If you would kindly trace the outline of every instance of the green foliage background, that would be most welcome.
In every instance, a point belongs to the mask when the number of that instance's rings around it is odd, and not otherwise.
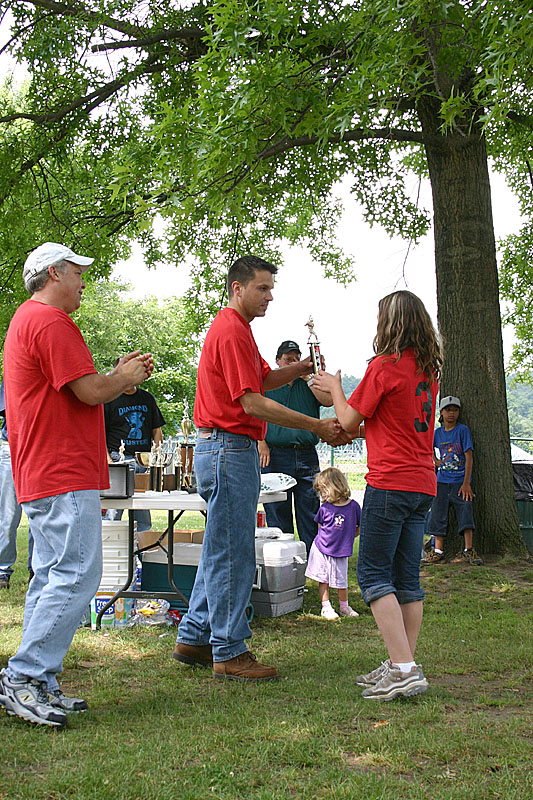
[[[198,339],[193,333],[194,327],[187,305],[181,298],[174,298],[159,302],[154,296],[136,300],[126,297],[127,286],[112,282],[99,281],[86,288],[80,308],[73,317],[82,332],[99,371],[106,372],[112,369],[116,358],[137,349],[143,352],[152,352],[154,360],[154,375],[142,385],[154,395],[166,421],[163,436],[174,435],[178,432],[183,410],[183,399],[187,398],[191,411],[193,406],[196,386],[196,367],[199,348]]]

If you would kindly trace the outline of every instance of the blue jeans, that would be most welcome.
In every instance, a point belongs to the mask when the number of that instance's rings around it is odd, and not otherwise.
[[[211,644],[214,661],[227,661],[247,651],[245,640],[252,636],[245,612],[249,601],[255,573],[255,535],[257,504],[260,490],[260,473],[257,443],[248,437],[215,429],[209,438],[199,438],[195,450],[194,463],[199,493],[207,503],[207,516],[202,551],[188,609],[179,626],[177,642],[200,646]]]
[[[462,533],[466,530],[475,528],[473,513],[472,501],[463,499],[458,493],[462,483],[453,483],[437,482],[437,495],[433,501],[428,525],[429,533],[441,537],[445,537],[447,533],[447,529],[449,506],[452,504],[456,512],[458,527],[458,533]]]
[[[308,554],[317,532],[317,525],[314,520],[320,505],[318,496],[313,488],[313,482],[316,475],[320,470],[318,456],[315,447],[304,448],[272,447],[270,451],[270,465],[262,469],[262,473],[282,473],[294,477],[297,481],[297,485],[287,491],[287,500],[282,502],[265,504],[265,509],[267,524],[271,527],[279,527],[284,533],[294,533],[293,518],[293,501],[299,539],[305,543]]]
[[[12,568],[16,560],[17,554],[16,540],[18,527],[21,519],[22,510],[17,501],[13,479],[9,445],[2,442],[0,446],[0,576],[9,576],[14,572]]]
[[[377,489],[367,485],[364,498],[361,521],[357,577],[363,599],[367,605],[384,596],[392,593],[396,594],[399,603],[404,604],[423,600],[425,593],[420,586],[420,555],[422,548],[426,514],[433,498],[425,493]]]
[[[101,519],[99,491],[95,490],[76,491],[23,503],[23,508],[31,523],[34,540],[33,563],[34,576],[30,583],[26,596],[22,642],[17,652],[8,662],[7,673],[10,678],[30,677],[47,683],[50,691],[58,687],[56,674],[62,671],[62,662],[84,613],[99,585],[102,573]]]
[[[140,532],[151,529],[151,514],[150,510],[140,509],[134,511],[134,519],[137,523],[137,531]],[[123,515],[123,509],[107,509],[104,519],[109,520],[121,520]],[[124,460],[135,464],[135,472],[141,474],[145,473],[147,469],[138,464],[134,458],[126,456]],[[109,453],[114,463],[118,461],[120,457],[118,452],[113,451]]]

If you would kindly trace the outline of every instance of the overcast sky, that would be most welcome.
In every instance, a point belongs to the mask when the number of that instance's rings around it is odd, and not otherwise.
[[[360,209],[348,195],[345,199],[345,212],[339,231],[339,242],[346,252],[353,254],[356,260],[356,281],[345,288],[331,279],[324,279],[319,268],[302,248],[284,249],[284,263],[276,276],[274,298],[265,316],[252,321],[252,328],[262,356],[274,367],[276,348],[283,339],[294,339],[305,353],[308,336],[306,324],[311,314],[329,372],[339,369],[344,373],[361,377],[372,352],[372,342],[376,329],[377,305],[380,298],[397,289],[408,288],[422,299],[436,324],[437,310],[433,234],[432,230],[417,247],[412,247],[407,254],[408,244],[399,238],[391,240],[377,225],[372,229],[364,222]],[[151,293],[160,298],[183,294],[188,282],[182,271],[171,266],[149,271],[144,265],[139,251],[127,261],[117,265],[112,277],[128,280],[134,286],[133,295],[139,298]],[[496,175],[492,179],[493,211],[497,238],[518,230],[521,225],[517,202],[500,177]],[[512,346],[512,335],[509,328],[504,333],[504,348],[508,359]],[[421,195],[421,203],[430,208],[430,189],[426,184]],[[418,189],[413,179],[413,193]]]

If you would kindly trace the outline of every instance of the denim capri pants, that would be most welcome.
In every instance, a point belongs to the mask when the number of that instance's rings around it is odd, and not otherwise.
[[[386,595],[394,593],[400,605],[423,600],[425,593],[420,586],[420,556],[422,549],[426,514],[432,502],[432,496],[424,493],[393,490],[383,490],[367,485],[362,510],[357,577],[364,602],[368,605]]]
[[[450,504],[454,507],[457,516],[458,526],[458,532],[462,533],[466,530],[475,528],[474,523],[472,501],[465,500],[458,494],[462,483],[453,483],[437,482],[437,495],[432,504],[428,528],[428,533],[441,537],[445,537],[447,532],[447,528],[449,508]]]

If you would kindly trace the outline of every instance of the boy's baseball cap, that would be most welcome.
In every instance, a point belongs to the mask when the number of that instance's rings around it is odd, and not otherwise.
[[[25,283],[32,277],[47,269],[47,268],[64,260],[70,261],[81,267],[83,272],[94,262],[94,258],[86,257],[78,255],[71,249],[58,243],[46,242],[35,249],[29,254],[25,262],[23,270],[23,279]]]
[[[448,396],[440,400],[439,411],[441,411],[448,406],[453,405],[457,406],[457,407],[461,408],[461,400],[457,397],[452,396]]]
[[[292,340],[285,340],[279,345],[276,355],[276,359],[278,359],[284,354],[289,352],[296,351],[301,355],[301,351],[298,344]]]

